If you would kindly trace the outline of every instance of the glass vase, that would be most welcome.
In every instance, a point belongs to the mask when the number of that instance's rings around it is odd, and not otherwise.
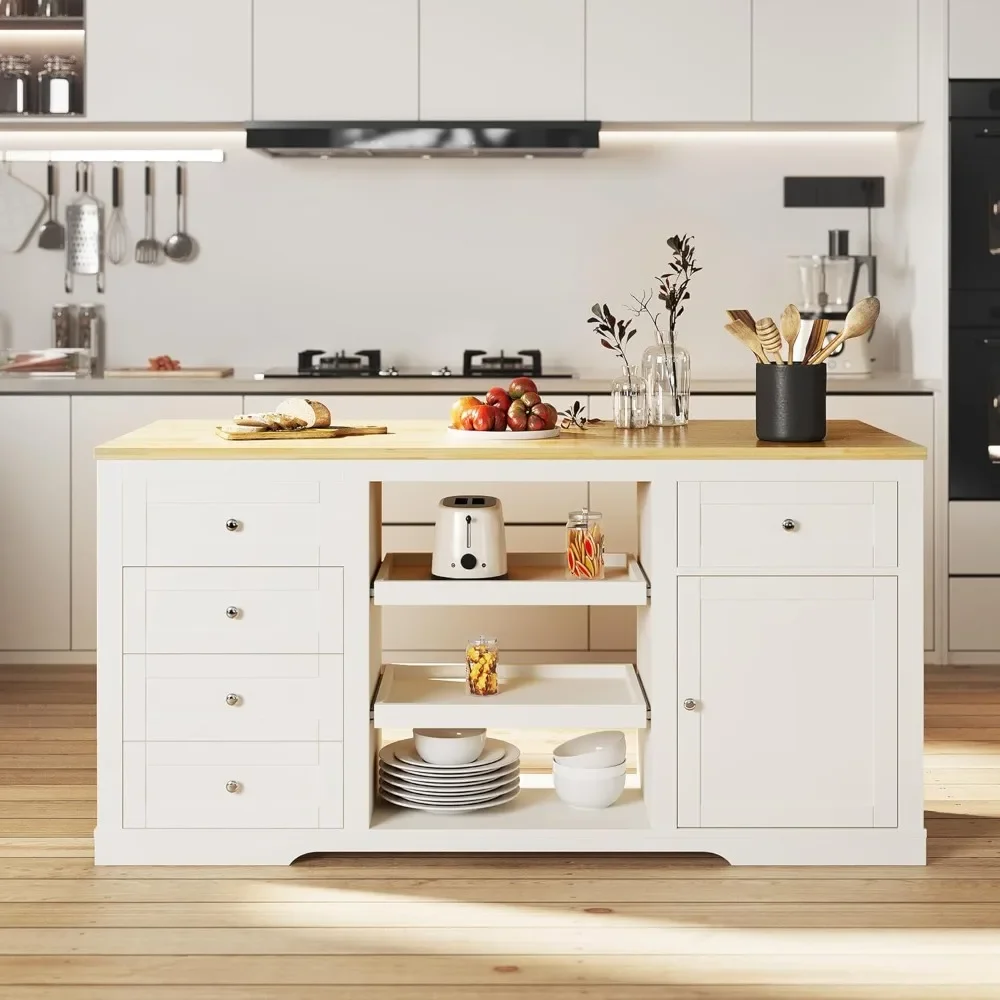
[[[647,385],[640,372],[638,366],[623,366],[623,373],[612,382],[612,396],[615,426],[624,429],[640,429],[648,426]]]
[[[686,424],[689,418],[691,379],[690,355],[685,349],[675,344],[672,349],[669,344],[664,345],[656,344],[646,349],[643,356],[642,375],[647,387],[648,405],[648,421],[651,426],[678,426]]]

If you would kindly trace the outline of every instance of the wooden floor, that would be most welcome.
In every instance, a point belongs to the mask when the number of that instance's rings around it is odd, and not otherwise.
[[[94,678],[85,668],[0,668],[0,1000],[498,1000],[604,998],[611,1000],[881,998],[1000,998],[1000,670],[931,670],[927,683],[927,817],[932,861],[927,869],[732,869],[713,857],[572,856],[354,857],[311,860],[286,869],[95,869],[90,862],[95,809]]]

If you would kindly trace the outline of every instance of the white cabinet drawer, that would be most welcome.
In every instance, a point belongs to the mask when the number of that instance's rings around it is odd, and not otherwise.
[[[166,654],[343,653],[343,570],[338,568],[309,569],[299,568],[127,568],[124,572],[124,653]]]
[[[705,482],[678,484],[678,562],[681,567],[778,569],[891,567],[897,565],[896,490],[895,483],[759,483]]]
[[[953,502],[949,504],[949,575],[1000,575],[1000,501],[976,501],[972,502]]]
[[[124,813],[126,826],[166,829],[277,829],[340,828],[343,824],[343,746],[339,743],[125,743],[124,748]]]

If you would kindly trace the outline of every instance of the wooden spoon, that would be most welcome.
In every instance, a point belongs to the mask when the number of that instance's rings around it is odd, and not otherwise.
[[[734,322],[726,325],[725,329],[749,348],[757,358],[760,363],[767,364],[771,363],[762,349],[758,338],[755,331],[752,331],[743,324]]]
[[[798,308],[793,304],[789,304],[784,310],[780,318],[780,331],[782,338],[788,347],[787,364],[794,364],[793,349],[801,328],[801,317]]]
[[[756,331],[762,347],[767,354],[775,356],[777,364],[784,364],[781,355],[781,335],[772,317],[766,317],[756,321]]]
[[[873,327],[878,318],[880,311],[880,301],[874,297],[868,297],[860,301],[851,309],[846,318],[843,328],[829,344],[809,361],[810,364],[823,364],[837,348],[844,342],[867,334]]]
[[[803,359],[806,364],[810,363],[811,358],[815,355],[822,349],[827,333],[829,326],[829,319],[818,318],[813,320]]]

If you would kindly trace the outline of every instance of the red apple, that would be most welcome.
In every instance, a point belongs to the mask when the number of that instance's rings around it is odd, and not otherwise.
[[[534,381],[526,377],[519,377],[512,380],[508,389],[508,393],[514,401],[523,397],[527,392],[537,393],[537,387]]]
[[[505,414],[509,408],[512,401],[511,397],[504,388],[495,387],[490,389],[486,396],[486,404],[502,409]]]
[[[450,414],[451,421],[450,426],[454,428],[461,428],[462,424],[462,417],[465,411],[474,406],[481,405],[481,401],[475,396],[461,396],[452,404]]]
[[[492,431],[494,426],[494,408],[484,404],[472,409],[473,418],[472,422],[474,431]]]
[[[506,431],[508,415],[506,410],[496,406],[492,406],[494,419],[493,430],[499,432]]]
[[[527,427],[527,431],[540,431],[546,429],[546,422],[544,417],[533,412],[528,416]]]
[[[507,414],[507,425],[510,430],[516,432],[524,431],[527,429],[528,415],[526,408],[518,401],[514,401]]]
[[[556,409],[553,405],[546,403],[541,403],[532,410],[532,414],[542,417],[545,422],[545,429],[554,429],[557,425],[559,417]]]

